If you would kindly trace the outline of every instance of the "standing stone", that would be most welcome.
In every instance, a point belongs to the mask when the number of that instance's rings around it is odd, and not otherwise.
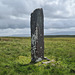
[[[31,59],[32,57],[31,62],[38,62],[44,59],[44,22],[43,9],[41,8],[37,8],[39,9],[34,10],[32,14],[31,12]]]

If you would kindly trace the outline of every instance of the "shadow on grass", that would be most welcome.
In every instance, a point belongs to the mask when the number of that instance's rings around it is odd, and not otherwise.
[[[14,67],[16,72],[21,73],[21,72],[27,74],[34,72],[40,71],[39,70],[39,68],[33,64],[31,63],[27,64],[16,64]]]

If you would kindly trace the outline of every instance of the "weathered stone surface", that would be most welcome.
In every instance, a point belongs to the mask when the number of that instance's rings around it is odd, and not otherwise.
[[[34,62],[38,62],[42,60],[43,58],[44,60],[44,22],[43,9],[41,8],[34,10],[32,14],[31,15],[31,59],[32,57],[31,61]]]

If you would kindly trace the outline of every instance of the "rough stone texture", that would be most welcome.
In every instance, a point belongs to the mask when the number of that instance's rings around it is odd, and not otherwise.
[[[41,8],[37,8],[39,9],[34,10],[32,14],[31,12],[31,59],[32,57],[31,62],[38,62],[44,59],[44,22],[43,9]]]

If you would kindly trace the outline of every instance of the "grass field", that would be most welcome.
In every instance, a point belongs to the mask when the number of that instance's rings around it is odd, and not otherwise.
[[[10,37],[10,38],[8,37],[4,38],[6,37],[1,37],[0,40],[0,75],[75,75],[75,38],[70,37],[72,38],[67,37],[63,38],[64,37],[56,38],[51,38],[47,37],[49,38],[46,37],[44,40],[45,44],[44,45],[45,49],[44,50],[44,56],[50,59],[51,60],[55,60],[55,61],[50,63],[46,65],[47,64],[43,64],[41,63],[47,60],[44,60],[38,63],[33,64],[29,64],[31,60],[31,39],[29,38],[20,38],[12,37],[14,38]]]

